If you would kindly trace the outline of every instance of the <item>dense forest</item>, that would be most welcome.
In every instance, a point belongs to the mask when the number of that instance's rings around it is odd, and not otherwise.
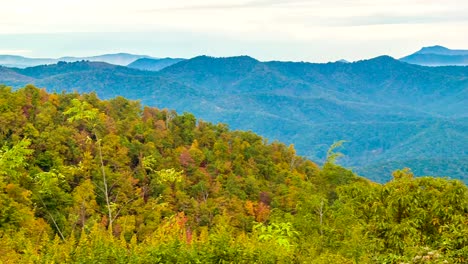
[[[81,61],[71,63],[61,62],[22,69],[0,67],[0,82],[18,89],[28,84],[46,88],[48,92],[72,92],[87,93],[95,91],[100,99],[110,99],[119,96],[140,101],[142,105],[173,109],[178,113],[189,112],[202,119],[214,123],[227,123],[231,129],[248,131],[295,146],[298,154],[320,163],[325,161],[328,147],[338,140],[347,140],[346,146],[340,150],[346,156],[337,162],[346,167],[350,167],[361,175],[380,183],[389,181],[393,170],[410,167],[416,176],[445,176],[463,181],[468,185],[468,156],[465,147],[468,143],[468,114],[466,110],[468,103],[468,67],[426,67],[405,63],[387,56],[383,56],[351,63],[315,63],[271,61],[263,62],[248,56],[218,58],[206,56],[199,56],[186,60],[182,60],[156,72],[146,71],[99,62]]]
[[[214,124],[197,119],[190,113],[178,114],[174,111],[147,107],[121,97],[103,101],[93,93],[50,93],[30,85],[17,90],[0,85],[0,263],[464,263],[468,262],[468,188],[462,181],[428,177],[414,177],[411,170],[404,168],[393,172],[392,180],[384,184],[374,183],[337,164],[340,141],[330,147],[324,164],[320,165],[296,155],[294,147],[267,140],[251,132],[233,131],[223,124]]]

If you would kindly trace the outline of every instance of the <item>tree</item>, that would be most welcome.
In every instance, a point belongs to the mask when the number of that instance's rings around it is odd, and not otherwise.
[[[33,150],[29,149],[31,142],[28,138],[24,138],[12,147],[10,148],[5,145],[0,149],[0,183],[4,180],[17,182],[21,175],[21,171],[27,164],[26,160],[28,156],[32,154]],[[6,179],[3,178],[6,177]]]
[[[34,180],[38,187],[38,191],[34,192],[36,199],[39,200],[50,219],[53,223],[58,233],[63,241],[65,238],[63,232],[58,223],[57,218],[51,211],[51,209],[57,212],[60,206],[66,206],[68,200],[70,195],[62,190],[59,185],[62,180],[63,182],[64,176],[60,172],[54,171],[47,172],[41,172],[35,175],[34,176]],[[48,199],[46,201],[52,201],[45,203],[44,199]]]
[[[292,249],[294,240],[299,234],[293,227],[291,223],[287,222],[282,223],[272,223],[268,225],[263,224],[259,223],[254,226],[254,231],[258,232],[258,237],[260,241],[274,241],[279,245],[283,247],[288,251]]]
[[[109,184],[107,180],[105,167],[104,164],[101,145],[101,141],[97,133],[96,128],[97,123],[95,122],[98,116],[99,112],[97,109],[93,108],[90,104],[85,101],[83,102],[77,99],[74,99],[71,101],[73,106],[63,113],[68,116],[69,116],[68,121],[72,123],[76,121],[79,122],[89,122],[92,124],[92,128],[96,141],[98,148],[98,154],[100,162],[100,166],[103,179],[102,180],[103,187],[102,191],[104,195],[106,203],[108,214],[109,227],[112,231],[112,226],[114,219],[113,214],[113,210],[110,197],[110,193]]]
[[[87,179],[74,189],[72,194],[73,198],[73,205],[70,211],[72,220],[76,222],[73,224],[77,224],[83,228],[85,228],[87,219],[93,216],[98,209],[97,202],[96,204],[95,188],[90,179]]]
[[[171,191],[172,195],[175,196],[175,191],[176,183],[182,182],[183,178],[183,171],[177,171],[173,168],[169,168],[171,169],[165,169],[157,171],[156,172],[157,177],[156,180],[159,184],[169,184]]]

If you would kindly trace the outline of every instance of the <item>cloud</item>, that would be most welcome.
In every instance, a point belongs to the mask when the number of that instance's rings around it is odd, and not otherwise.
[[[260,8],[264,8],[281,6],[295,4],[303,4],[309,2],[304,0],[257,0],[255,1],[250,1],[242,3],[235,2],[231,3],[212,4],[190,5],[183,5],[179,6],[171,7],[158,8],[149,10],[144,10],[144,12],[150,12],[173,11],[188,11],[211,10],[222,10],[237,9]]]
[[[185,1],[177,1],[171,6],[143,10],[139,12],[158,12],[160,16],[164,17],[170,14],[174,17],[181,16],[188,19],[196,17],[195,24],[201,23],[201,21],[211,21],[206,25],[208,30],[213,29],[213,21],[220,25],[226,22],[236,21],[238,28],[245,27],[252,28],[259,22],[276,27],[301,25],[312,26],[343,26],[348,27],[378,25],[425,24],[468,21],[468,4],[462,4],[457,0],[447,0],[443,5],[434,0],[413,0],[409,1],[399,0],[377,1],[363,0],[359,1],[341,0],[317,1],[307,0],[270,0],[232,1],[228,0],[213,2],[199,0],[197,5],[189,4]],[[196,26],[192,24],[185,27]]]
[[[340,23],[341,25],[356,26],[379,25],[387,25],[410,24],[431,24],[436,23],[455,22],[459,22],[468,21],[468,19],[465,15],[457,14],[446,16],[442,15],[422,16],[406,16],[387,14],[377,14],[370,16],[354,17],[346,19],[342,19]]]
[[[16,55],[21,54],[19,55],[25,54],[32,53],[32,50],[18,49],[0,49],[0,54],[5,55]]]
[[[291,18],[287,21],[283,20],[284,22],[299,23],[310,26],[316,26],[318,25],[330,27],[346,27],[367,26],[390,25],[401,25],[428,24],[451,23],[468,22],[468,18],[464,13],[456,12],[445,13],[426,15],[404,15],[388,13],[378,13],[365,15],[342,16],[331,19],[328,17],[316,17],[305,19],[301,17]]]

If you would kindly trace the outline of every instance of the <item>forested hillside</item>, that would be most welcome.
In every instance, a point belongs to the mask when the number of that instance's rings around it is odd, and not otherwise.
[[[406,166],[411,167],[416,175],[440,175],[462,180],[468,183],[468,156],[466,152],[468,121],[466,106],[468,102],[468,67],[425,67],[404,63],[387,56],[350,63],[328,63],[324,64],[293,62],[262,62],[247,56],[220,58],[201,56],[178,62],[158,72],[141,71],[119,66],[87,61],[46,65],[23,69],[0,68],[0,83],[19,87],[32,83],[49,91],[94,92],[104,99],[120,96],[141,101],[143,105],[174,109],[180,114],[186,111],[211,122],[224,122],[234,129],[249,130],[271,139],[276,139],[296,146],[298,153],[320,163],[324,162],[327,148],[337,140],[346,140],[343,150],[347,158],[340,160],[340,164],[351,167],[364,176],[379,182],[388,181],[393,170]]]
[[[468,189],[461,181],[428,177],[415,178],[409,169],[393,171],[392,180],[384,184],[373,183],[336,164],[339,155],[339,142],[328,150],[323,167],[296,154],[294,147],[267,140],[251,132],[233,131],[223,124],[212,124],[196,118],[190,113],[178,114],[174,111],[141,106],[139,102],[118,97],[105,101],[99,99],[95,93],[50,93],[30,85],[15,91],[0,85],[0,263],[466,263],[468,258]]]

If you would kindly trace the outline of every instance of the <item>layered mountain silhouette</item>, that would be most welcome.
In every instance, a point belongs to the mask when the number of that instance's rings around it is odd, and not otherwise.
[[[1,66],[21,68],[31,67],[36,66],[48,64],[54,64],[62,61],[66,62],[87,61],[104,62],[117,65],[125,66],[132,63],[139,59],[151,59],[152,57],[145,55],[138,55],[126,53],[117,53],[115,54],[107,54],[95,56],[85,57],[63,57],[55,59],[51,58],[29,58],[21,56],[13,55],[0,55],[0,64]]]
[[[409,63],[427,66],[464,66],[468,65],[468,50],[454,50],[441,46],[433,46],[429,47],[425,47],[415,53],[400,59],[402,61]]]
[[[339,62],[322,64],[272,61],[262,62],[247,56],[220,58],[200,56],[180,61],[156,72],[146,71],[102,63],[84,61],[26,68],[26,69],[0,67],[0,83],[17,87],[30,83],[58,92],[63,90],[85,92],[95,91],[102,98],[121,96],[139,100],[145,105],[174,109],[180,112],[188,111],[207,121],[228,123],[233,129],[252,130],[272,140],[277,139],[296,146],[298,153],[317,161],[324,160],[328,148],[335,140],[348,140],[342,151],[346,156],[341,162],[345,166],[351,167],[360,174],[378,181],[388,181],[392,170],[404,167],[412,167],[416,175],[442,175],[467,181],[468,159],[467,151],[468,137],[466,132],[468,128],[468,67],[425,67],[406,63],[386,56],[350,63]]]
[[[0,66],[11,67],[23,68],[41,65],[57,63],[59,61],[54,59],[48,58],[29,58],[21,56],[15,55],[0,55]]]

